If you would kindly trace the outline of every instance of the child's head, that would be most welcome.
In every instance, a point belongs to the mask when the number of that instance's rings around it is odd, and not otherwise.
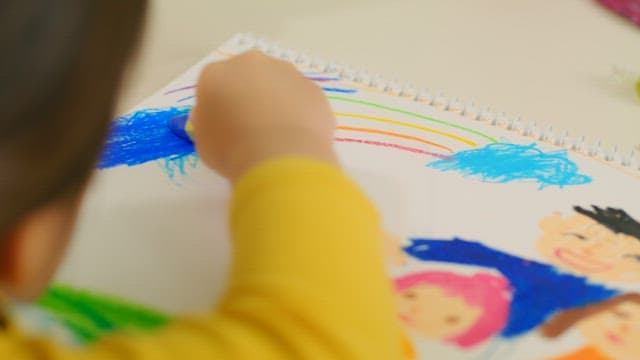
[[[73,225],[78,200],[95,162],[106,134],[121,74],[137,37],[146,5],[145,0],[72,0],[50,1],[28,0],[3,0],[0,6],[0,116],[0,216],[0,284],[2,290],[18,297],[36,296],[46,284],[57,265]]]
[[[575,206],[576,213],[564,219],[559,212],[543,219],[540,224],[542,234],[536,244],[539,251],[551,263],[560,269],[600,282],[625,282],[634,283],[640,281],[640,224],[623,210],[612,208],[602,208],[595,206],[591,209],[587,209]]]
[[[511,295],[509,283],[503,277],[487,274],[462,275],[443,271],[425,271],[404,276],[395,280],[395,286],[398,296],[401,319],[409,328],[425,337],[450,342],[464,348],[471,347],[480,343],[497,333],[505,326],[508,318]]]
[[[590,346],[595,347],[601,352],[613,358],[628,359],[640,359],[640,294],[630,293],[617,296],[605,301],[579,308],[571,309],[557,314],[540,328],[541,333],[546,337],[551,338],[559,337],[569,329],[575,326]]]

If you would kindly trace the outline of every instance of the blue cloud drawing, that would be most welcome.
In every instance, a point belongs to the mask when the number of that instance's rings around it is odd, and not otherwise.
[[[505,143],[494,143],[481,148],[462,151],[456,153],[448,159],[438,160],[427,165],[428,167],[442,171],[456,171],[467,177],[475,177],[485,182],[496,183],[506,183],[516,181],[534,181],[538,183],[540,189],[550,186],[557,186],[561,188],[565,186],[587,184],[592,182],[592,178],[579,172],[578,165],[568,157],[567,151],[563,150],[546,152],[537,147],[536,143],[524,145]]]

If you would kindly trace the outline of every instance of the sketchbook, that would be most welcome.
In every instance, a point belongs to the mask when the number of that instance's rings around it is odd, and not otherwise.
[[[399,318],[407,334],[406,359],[640,359],[640,163],[635,153],[609,149],[568,133],[555,133],[549,128],[495,112],[491,109],[284,48],[249,35],[236,35],[186,72],[116,120],[98,166],[98,189],[89,194],[90,202],[111,208],[113,217],[88,214],[80,234],[92,227],[102,228],[113,235],[134,239],[142,247],[161,248],[190,260],[187,265],[165,261],[146,285],[130,284],[134,299],[138,287],[161,285],[176,292],[174,310],[209,304],[222,288],[229,256],[228,242],[210,245],[211,239],[226,239],[226,202],[230,191],[225,181],[200,165],[193,147],[169,132],[167,119],[188,111],[196,101],[194,89],[199,72],[206,63],[222,60],[256,47],[272,56],[292,62],[308,78],[324,90],[337,119],[334,147],[351,177],[365,190],[381,212],[387,237],[388,273],[396,293]],[[130,191],[131,184],[143,184],[143,191]],[[175,243],[189,229],[184,243]],[[157,209],[173,208],[171,215]],[[153,238],[149,243],[138,242],[144,238]],[[125,229],[114,235],[114,227]]]

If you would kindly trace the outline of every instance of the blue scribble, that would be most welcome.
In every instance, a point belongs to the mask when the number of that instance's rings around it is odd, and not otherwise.
[[[190,107],[174,107],[162,109],[145,109],[124,116],[114,120],[110,134],[107,140],[97,166],[100,170],[123,165],[133,166],[156,160],[163,160],[168,174],[172,179],[177,171],[181,174],[185,174],[185,165],[193,166],[195,150],[193,144],[183,140],[172,133],[168,126],[169,119],[189,111]]]
[[[576,163],[569,159],[566,150],[545,152],[538,148],[536,143],[524,145],[505,143],[493,143],[481,148],[457,152],[448,159],[434,161],[426,166],[442,171],[459,171],[463,176],[478,177],[483,181],[494,183],[504,183],[523,180],[533,180],[539,184],[539,189],[554,185],[561,188],[565,186],[587,184],[593,181],[591,177],[578,173],[579,169]]]
[[[187,172],[187,168],[191,169],[195,169],[199,162],[199,158],[195,153],[175,158],[166,158],[162,160],[161,165],[162,169],[167,173],[168,177],[172,180],[179,174],[184,176]]]
[[[338,77],[334,77],[318,76],[307,76],[307,79],[312,80],[310,81],[321,82],[338,81],[342,80]]]
[[[188,96],[178,99],[177,102],[181,102],[186,101],[192,99],[196,98],[195,97],[195,95],[192,95]]]
[[[326,92],[348,93],[355,93],[358,91],[355,89],[344,88],[328,87],[322,87],[322,90]]]
[[[411,239],[411,245],[403,248],[408,255],[423,261],[478,266],[498,271],[509,280],[512,290],[512,297],[508,322],[501,334],[504,339],[522,335],[543,323],[553,315],[560,311],[584,306],[600,302],[619,294],[619,291],[594,283],[583,277],[561,272],[552,266],[531,260],[518,257],[487,246],[479,242],[455,238],[451,240],[445,239]]]

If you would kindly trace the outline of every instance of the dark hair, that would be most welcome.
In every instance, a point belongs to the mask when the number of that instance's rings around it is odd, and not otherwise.
[[[0,130],[0,237],[17,221],[31,211],[51,201],[77,193],[86,181],[94,165],[109,127],[115,97],[124,68],[137,40],[146,8],[146,0],[1,0],[0,5]]]
[[[540,331],[543,336],[549,338],[555,338],[561,335],[578,322],[593,315],[609,310],[622,303],[627,302],[633,302],[640,305],[640,294],[634,293],[628,293],[613,297],[607,300],[601,302],[563,311],[555,315],[540,327]]]
[[[574,207],[575,211],[583,215],[587,216],[616,233],[622,233],[636,238],[640,241],[640,223],[635,220],[623,210],[609,207],[605,209],[600,208],[592,204],[593,211],[577,206]]]

